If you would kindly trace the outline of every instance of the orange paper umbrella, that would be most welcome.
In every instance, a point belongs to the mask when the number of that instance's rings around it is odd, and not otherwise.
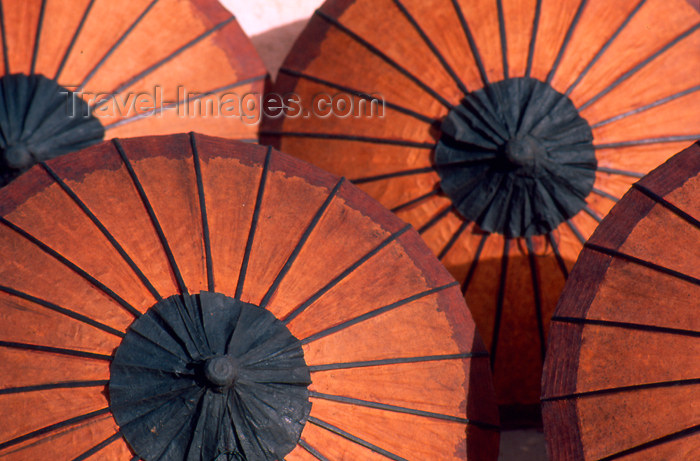
[[[243,139],[257,139],[257,99],[263,87],[266,71],[254,48],[232,16],[215,0],[5,0],[0,3],[1,54],[0,62],[0,185],[4,184],[33,163],[82,148],[106,137],[172,133],[193,130],[208,134]]]
[[[416,232],[348,182],[268,148],[198,135],[174,135],[107,142],[35,166],[0,191],[0,387],[0,456],[9,459],[85,459],[93,455],[101,459],[190,460],[429,459],[494,460],[498,449],[498,420],[486,353],[455,281],[427,249]]]
[[[700,136],[700,60],[696,59],[700,43],[700,14],[684,0],[329,0],[314,16],[280,71],[276,89],[288,102],[287,118],[267,118],[263,140],[337,174],[342,174],[414,226],[462,286],[466,299],[492,356],[497,397],[502,405],[538,405],[540,376],[549,321],[569,271],[588,236],[631,183]]]
[[[636,184],[612,210],[587,243],[571,275],[554,316],[543,380],[543,414],[550,457],[554,460],[691,460],[700,457],[700,319],[698,312],[700,291],[700,144],[696,144],[671,159]]]

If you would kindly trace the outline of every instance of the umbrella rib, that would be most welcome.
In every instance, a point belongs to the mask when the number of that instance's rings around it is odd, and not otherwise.
[[[206,204],[200,158],[195,136],[191,131],[189,134],[192,152],[198,193],[204,243],[208,286],[208,291],[215,292],[215,282],[214,278],[209,226],[207,214]]]
[[[8,52],[8,48],[6,34],[6,25],[2,3],[0,0],[0,31],[2,35],[3,58],[4,66],[4,74],[10,74],[10,69]]]
[[[612,168],[598,166],[597,171],[599,172],[618,175],[631,177],[636,178],[640,178],[644,177],[644,174],[627,170],[616,169]]]
[[[67,184],[44,161],[39,163],[51,177],[73,201],[93,223],[107,239],[114,248],[129,266],[148,290],[158,301],[162,300],[161,296],[133,260],[107,229],[92,212],[87,206]]]
[[[188,293],[184,280],[176,263],[173,253],[167,240],[153,208],[139,179],[119,140],[115,138],[112,141],[124,164],[146,210],[157,234],[168,260],[177,282],[179,288],[182,294]]]
[[[150,319],[155,323],[171,337],[172,337],[185,354],[193,360],[195,355],[191,354],[188,346],[182,335],[178,334],[170,321],[158,310],[153,310],[153,315]],[[171,350],[162,344],[155,338],[139,330],[132,329],[131,331],[157,347],[169,353],[185,365],[187,362],[176,352]],[[185,321],[180,310],[176,299],[170,299],[166,302],[171,306],[174,306],[177,310],[181,320]],[[196,341],[195,342],[190,333],[190,329],[183,323],[186,332],[190,335],[190,339],[195,343],[195,348],[199,353],[199,348]]]
[[[90,387],[100,387],[109,385],[109,380],[94,380],[92,381],[78,381],[62,382],[42,384],[37,385],[16,387],[0,389],[0,395],[23,393],[40,391],[58,389],[70,389]]]
[[[113,357],[109,355],[100,354],[77,350],[64,348],[60,348],[23,343],[4,341],[0,341],[0,347],[4,347],[23,350],[29,350],[41,352],[45,352],[78,357],[101,360],[112,361]]]
[[[700,430],[700,425],[695,425],[693,427],[667,435],[663,437],[650,441],[600,459],[599,461],[610,461],[650,448],[694,434]]]
[[[142,314],[138,310],[108,287],[89,274],[84,270],[44,243],[24,230],[0,216],[0,223],[1,223],[15,232],[37,247],[46,254],[52,257],[103,292],[115,301],[131,314],[137,318]]]
[[[124,32],[118,40],[112,46],[89,73],[75,91],[80,92],[116,50],[126,39],[130,34],[147,14],[155,5],[160,0],[153,0],[136,19]]]
[[[167,397],[166,401],[179,398],[185,393],[188,400],[195,396],[199,400],[207,391],[200,388],[194,381],[186,386],[165,391],[157,394],[140,397],[136,400],[132,400],[128,402],[122,402],[116,405],[112,403],[110,409],[116,409],[131,407],[143,402],[155,402],[163,400],[163,397]],[[122,421],[122,428],[152,414],[160,409],[162,405],[158,406],[150,409],[144,413],[139,413],[136,415],[131,415],[131,419]]]
[[[501,262],[501,267],[499,284],[499,288],[497,296],[497,303],[494,322],[494,327],[493,334],[490,357],[491,357],[491,368],[493,372],[495,365],[496,355],[499,336],[504,302],[507,279],[507,273],[509,258],[509,254],[511,239],[507,237],[504,240],[504,245],[503,254]]]
[[[592,188],[592,192],[598,195],[608,199],[616,203],[619,202],[620,199],[612,195],[611,194],[596,188]]]
[[[586,204],[583,208],[583,209],[586,213],[599,223],[602,222],[602,217],[587,205]]]
[[[123,83],[110,93],[114,94],[118,94],[125,90],[140,80],[144,78],[185,51],[216,32],[233,21],[234,21],[234,17],[230,17],[230,18],[221,22],[184,45],[167,56],[144,70],[130,79]],[[93,108],[98,108],[108,102],[110,98],[106,98],[98,102],[93,105]]]
[[[394,207],[390,211],[396,213],[401,210],[416,204],[422,201],[438,195],[441,192],[438,190],[433,190],[414,199],[412,199],[406,202]]]
[[[651,199],[664,207],[693,226],[700,229],[700,221],[674,205],[649,189],[636,182],[633,187]]]
[[[34,45],[30,70],[30,74],[34,74],[36,67],[36,63],[39,51],[41,34],[42,32],[44,18],[46,7],[47,0],[42,0],[40,11],[37,23],[37,28],[35,36]]]
[[[0,285],[0,291],[4,292],[11,295],[28,301],[61,314],[78,321],[101,330],[107,333],[120,337],[126,336],[123,332],[110,326],[97,321],[87,316],[78,313],[74,311],[57,305],[48,301],[33,296],[12,288]]]
[[[618,121],[625,118],[659,106],[672,101],[688,95],[700,90],[700,85],[698,85],[660,99],[651,103],[609,118],[591,125],[591,129],[595,129],[607,124]]]
[[[86,22],[90,12],[96,0],[90,0],[87,6],[79,24],[64,54],[57,70],[53,79],[53,80],[57,81],[64,68],[69,56],[72,51],[77,40]]]
[[[366,100],[373,101],[379,99],[370,94],[335,83],[313,76],[287,68],[283,67],[278,72],[302,79],[308,80],[332,88],[360,97]],[[438,120],[419,113],[407,108],[394,103],[383,101],[383,105],[399,112],[410,116],[430,124],[434,123]]]
[[[696,385],[700,384],[700,379],[688,379],[684,380],[677,380],[661,382],[642,384],[603,389],[591,391],[574,393],[566,395],[543,398],[540,400],[543,402],[558,401],[571,399],[575,399],[605,395],[642,390],[655,389],[669,387],[691,385]]]
[[[285,326],[305,310],[349,275],[371,258],[410,229],[411,225],[407,225],[398,231],[393,233],[355,262],[334,278],[309,298],[281,319]]]
[[[192,96],[189,92],[187,98],[173,103],[163,104],[150,111],[137,114],[130,117],[124,118],[104,126],[105,130],[109,130],[115,128],[131,123],[144,118],[157,115],[167,110],[176,109],[185,104],[202,99],[208,96],[232,89],[264,79],[266,76],[256,76],[214,89],[210,91]],[[257,139],[241,140],[242,141],[248,141],[257,142]]]
[[[340,403],[349,404],[387,411],[407,414],[417,416],[442,420],[459,423],[467,425],[471,425],[485,429],[492,430],[498,430],[500,426],[480,421],[439,413],[421,410],[400,406],[342,396],[322,393],[314,391],[309,391],[310,397],[320,399],[327,400]]]
[[[617,142],[597,145],[594,146],[596,150],[605,149],[609,149],[642,145],[676,142],[695,141],[700,138],[700,134],[696,134],[692,135],[682,135],[661,137]]]
[[[576,237],[581,243],[583,245],[585,245],[586,241],[585,237],[583,235],[575,224],[569,219],[570,220],[566,220],[566,223],[569,228]]]
[[[481,238],[468,272],[462,284],[461,289],[462,294],[466,295],[469,285],[474,275],[479,262],[480,257],[486,242],[490,234],[484,233]]]
[[[321,461],[330,461],[329,459],[324,456],[313,447],[307,443],[304,439],[300,439],[299,444],[302,448],[313,456],[317,459]]]
[[[533,25],[529,47],[526,69],[525,76],[530,78],[532,69],[536,45],[536,41],[537,37],[541,14],[542,6],[542,0],[537,0],[534,18],[533,21]]]
[[[260,136],[280,136],[297,137],[318,139],[341,140],[363,142],[377,144],[383,144],[432,150],[436,145],[433,143],[426,143],[403,140],[360,136],[340,134],[328,133],[298,132],[272,131],[260,130]]]
[[[547,235],[548,240],[552,247],[555,257],[565,279],[566,281],[568,278],[568,270],[566,266],[565,262],[559,250],[558,246],[552,233],[550,231]]]
[[[4,449],[41,436],[56,430],[75,425],[79,423],[110,412],[109,407],[101,409],[65,420],[42,428],[23,435],[7,441],[0,444],[0,450]]]
[[[430,39],[423,29],[420,26],[414,17],[400,0],[394,0],[394,3],[399,9],[404,16],[411,24],[414,29],[420,36],[423,41],[428,47],[443,67],[454,81],[460,90],[465,94],[470,93],[463,81],[459,77],[451,66],[450,66],[445,57]]]
[[[262,170],[257,193],[255,205],[245,249],[237,283],[235,294],[235,299],[241,299],[248,265],[250,257],[261,208],[269,167],[271,157],[272,147],[268,146]]]
[[[121,431],[117,431],[117,432],[108,438],[86,451],[82,454],[73,459],[73,461],[83,461],[89,458],[105,448],[122,437]]]
[[[622,32],[632,19],[645,3],[648,0],[641,0],[629,14],[619,27],[605,43],[565,92],[565,96],[569,96],[573,91],[612,44],[614,41]]]
[[[343,330],[403,306],[412,302],[458,285],[458,282],[454,282],[427,290],[395,302],[373,310],[331,327],[309,336],[301,341],[302,345],[315,341]]]
[[[361,184],[395,178],[405,176],[416,175],[420,174],[429,173],[435,171],[433,167],[423,167],[425,168],[420,168],[400,171],[379,175],[359,178],[350,180],[350,182],[356,185]]]
[[[442,261],[442,260],[452,248],[461,236],[471,222],[472,221],[464,220],[453,234],[452,236],[445,246],[438,255],[438,259]]]
[[[385,450],[354,435],[315,417],[309,415],[308,422],[309,422],[326,430],[342,437],[352,442],[395,461],[409,461],[405,459]]]
[[[291,268],[306,242],[317,225],[338,193],[339,189],[343,184],[346,179],[341,177],[317,211],[303,233],[289,257],[264,296],[260,304],[260,308],[266,308],[271,298],[278,288],[284,278]]]
[[[645,260],[611,249],[594,244],[590,243],[586,244],[586,248],[614,257],[620,258],[632,263],[643,266],[648,268],[674,277],[689,283],[697,285],[700,285],[700,279],[691,276]]]
[[[480,74],[482,81],[485,86],[490,84],[482,58],[477,45],[467,21],[465,17],[464,12],[458,1],[459,0],[452,0],[452,3],[470,47],[470,49]]]
[[[587,4],[587,0],[581,0],[578,8],[570,25],[551,69],[545,82],[551,85],[553,79],[569,44],[582,15]]]
[[[497,0],[497,9],[501,47],[502,62],[504,79],[509,79],[508,49],[504,10],[503,7],[503,0]]]
[[[382,366],[400,364],[428,362],[435,361],[454,360],[458,360],[476,358],[488,358],[488,353],[484,352],[472,352],[468,353],[452,354],[415,357],[405,357],[389,359],[384,359],[364,361],[336,363],[334,364],[312,365],[308,367],[310,372],[314,372],[343,369],[358,368],[377,366]]]
[[[531,275],[535,308],[540,344],[541,357],[544,363],[546,348],[541,298],[538,271],[532,239],[531,237],[526,237],[526,244]]]
[[[338,20],[326,14],[320,10],[316,10],[315,14],[343,32],[359,44],[394,68],[399,72],[417,85],[448,109],[452,109],[453,105],[432,88],[412,74],[406,69],[377,48],[339,22]]]
[[[697,23],[671,41],[635,66],[630,70],[626,72],[609,85],[578,108],[579,112],[584,110],[599,100],[618,86],[630,78],[640,70],[653,61],[658,57],[689,36],[700,28],[700,23]]]
[[[442,210],[429,221],[419,228],[417,232],[421,235],[427,231],[445,217],[453,210],[454,206],[452,203]]]

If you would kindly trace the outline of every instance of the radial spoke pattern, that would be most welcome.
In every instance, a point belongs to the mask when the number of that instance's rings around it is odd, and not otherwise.
[[[263,119],[262,141],[350,180],[419,231],[423,239],[462,285],[464,295],[490,350],[496,352],[494,373],[499,401],[504,405],[537,405],[542,362],[549,321],[574,261],[599,223],[634,182],[700,137],[695,108],[699,104],[700,62],[686,59],[700,46],[700,14],[686,1],[631,0],[612,4],[604,0],[566,0],[561,2],[497,0],[432,0],[424,2],[391,0],[342,2],[329,1],[317,11],[287,59],[274,86],[277,94],[293,93],[310,102],[319,91],[346,93],[362,104],[379,96],[385,101],[380,118],[361,110],[350,117],[283,117]],[[547,89],[540,92],[527,91],[525,81]],[[507,252],[503,252],[506,238],[512,239]]]
[[[421,244],[417,233],[367,198],[350,184],[265,148],[191,134],[165,138],[114,140],[80,154],[84,165],[70,155],[38,165],[0,193],[1,211],[0,251],[5,262],[0,271],[8,286],[0,286],[0,312],[13,312],[13,302],[23,307],[0,332],[0,363],[22,363],[20,374],[0,377],[0,413],[20,418],[16,427],[0,430],[0,456],[7,450],[30,453],[38,442],[48,454],[71,436],[69,460],[103,456],[128,461],[136,452],[149,459],[169,459],[181,452],[188,459],[201,459],[185,441],[202,448],[202,460],[215,453],[272,453],[260,428],[257,421],[275,417],[270,411],[286,386],[293,391],[283,420],[299,420],[279,456],[291,450],[302,450],[318,459],[334,459],[340,449],[352,453],[368,450],[393,459],[412,459],[418,442],[422,458],[468,438],[483,450],[496,454],[498,421],[489,391],[488,356],[464,307],[458,285]],[[49,192],[56,215],[72,216],[82,238],[56,243],[62,226],[47,227],[30,219],[37,214],[14,189],[40,200]],[[400,391],[366,395],[367,386],[392,389],[384,384],[414,367],[430,382],[430,371],[449,378],[437,396],[416,381],[405,397]],[[58,406],[68,393],[75,393],[75,409],[54,408],[55,415],[43,410],[19,417],[14,409],[24,399],[44,398]],[[45,312],[57,317],[67,329],[77,328],[87,336],[21,329],[21,324]],[[81,288],[73,292],[47,292],[21,281],[27,267],[39,281],[52,274]],[[220,357],[236,356],[241,343],[250,346],[235,362],[233,384],[210,371]],[[251,332],[263,332],[257,312],[300,340],[284,342],[278,331],[261,343]],[[126,209],[96,199],[100,189],[109,189],[119,184]],[[220,298],[244,307],[234,322],[221,317]],[[338,235],[345,242],[332,257],[318,257],[319,248]],[[270,233],[269,219],[285,215],[290,233]],[[218,184],[239,184],[248,198],[230,199]],[[305,374],[277,364],[278,360],[306,360]],[[300,193],[299,203],[290,202],[288,213],[273,211],[281,198],[291,200]],[[311,381],[307,396],[314,405],[291,414]],[[414,434],[414,427],[437,424],[442,430],[421,436]],[[149,446],[156,421],[164,422],[156,432],[166,438]],[[179,198],[175,208],[164,205],[163,193]],[[362,346],[357,336],[369,343],[389,341],[388,346]],[[47,359],[66,365],[52,370],[43,366]],[[89,304],[97,301],[103,311],[97,319]],[[154,255],[145,267],[141,253],[145,248]],[[214,385],[236,389],[226,394],[212,390]],[[413,319],[396,331],[390,326],[404,319]],[[333,372],[343,375],[358,388],[340,378],[328,379]],[[342,408],[356,416],[338,420]],[[108,248],[103,256],[84,248]],[[385,421],[393,431],[375,432]],[[208,437],[216,425],[219,443]],[[165,163],[179,166],[163,175]],[[31,250],[36,258],[22,258],[22,252]],[[231,421],[232,428],[224,430],[219,421]],[[270,439],[282,446],[281,432]],[[479,380],[478,391],[470,391],[473,380]],[[103,266],[95,270],[93,261],[101,259]],[[266,354],[265,346],[281,350]],[[77,437],[94,426],[89,436]]]
[[[543,384],[545,430],[553,459],[582,459],[615,460],[634,454],[650,459],[685,459],[696,449],[698,440],[697,411],[691,409],[696,406],[700,377],[698,354],[700,330],[694,299],[700,294],[699,247],[700,228],[697,187],[700,170],[700,146],[696,144],[679,154],[641,180],[620,201],[591,237],[573,271],[554,318]],[[664,410],[670,405],[680,410],[671,415]],[[605,415],[615,415],[607,421]]]
[[[5,87],[5,106],[20,111],[0,116],[0,185],[36,162],[82,149],[107,137],[173,133],[193,130],[247,140],[257,134],[257,126],[245,119],[256,115],[246,113],[241,101],[245,94],[262,93],[266,71],[254,48],[228,11],[208,0],[190,0],[174,4],[169,0],[125,1],[81,0],[71,3],[46,0],[29,0],[22,2],[3,0],[0,4],[0,25],[4,66],[2,81],[41,80],[34,95],[25,82],[18,88]],[[183,62],[201,61],[197,66],[182,66]],[[234,112],[229,111],[237,97],[239,105]],[[178,21],[166,21],[169,16],[178,16]],[[54,96],[46,85],[55,87]],[[8,168],[16,174],[6,175]]]

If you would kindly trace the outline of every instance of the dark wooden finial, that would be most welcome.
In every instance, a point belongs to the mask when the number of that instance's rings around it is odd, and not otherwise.
[[[204,292],[198,295],[175,295],[159,302],[131,326],[116,353],[111,367],[110,406],[126,440],[142,459],[176,459],[198,461],[218,459],[262,460],[273,461],[283,458],[296,446],[311,409],[307,387],[312,382],[300,342],[289,331],[286,326],[267,310],[218,293]]]
[[[592,189],[597,165],[590,126],[580,115],[569,98],[553,89],[549,84],[525,77],[508,79],[491,84],[480,90],[467,94],[462,103],[450,111],[442,124],[442,135],[435,149],[435,164],[441,179],[440,186],[465,218],[476,222],[484,230],[503,234],[509,237],[526,237],[548,233],[583,209],[586,198]]]

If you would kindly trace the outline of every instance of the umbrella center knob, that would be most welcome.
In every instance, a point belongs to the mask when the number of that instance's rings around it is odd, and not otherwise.
[[[282,459],[295,448],[309,416],[311,407],[308,388],[311,378],[300,341],[268,310],[219,293],[202,291],[197,295],[174,295],[158,302],[132,324],[118,348],[110,367],[109,397],[113,415],[124,437],[141,459],[148,460],[164,458],[175,460],[206,461],[217,459],[268,461]],[[178,419],[190,422],[182,426]],[[196,447],[197,456],[189,448]]]
[[[540,141],[529,135],[521,136],[517,136],[507,141],[504,147],[505,159],[511,164],[519,167],[530,166],[534,166],[538,158],[546,155],[546,150]]]
[[[15,144],[17,145],[12,145],[6,148],[3,153],[4,161],[7,166],[12,169],[19,170],[30,167],[35,161],[33,156],[28,147],[24,144]]]
[[[581,211],[586,205],[585,199],[592,191],[597,165],[592,130],[570,99],[544,82],[528,77],[506,79],[467,94],[459,105],[453,107],[440,125],[440,137],[435,147],[434,166],[440,177],[440,188],[465,220],[475,222],[482,230],[515,238],[546,234]]]
[[[233,385],[238,376],[239,368],[238,363],[235,358],[225,355],[211,358],[207,360],[204,365],[204,373],[207,380],[213,387],[229,387]]]

